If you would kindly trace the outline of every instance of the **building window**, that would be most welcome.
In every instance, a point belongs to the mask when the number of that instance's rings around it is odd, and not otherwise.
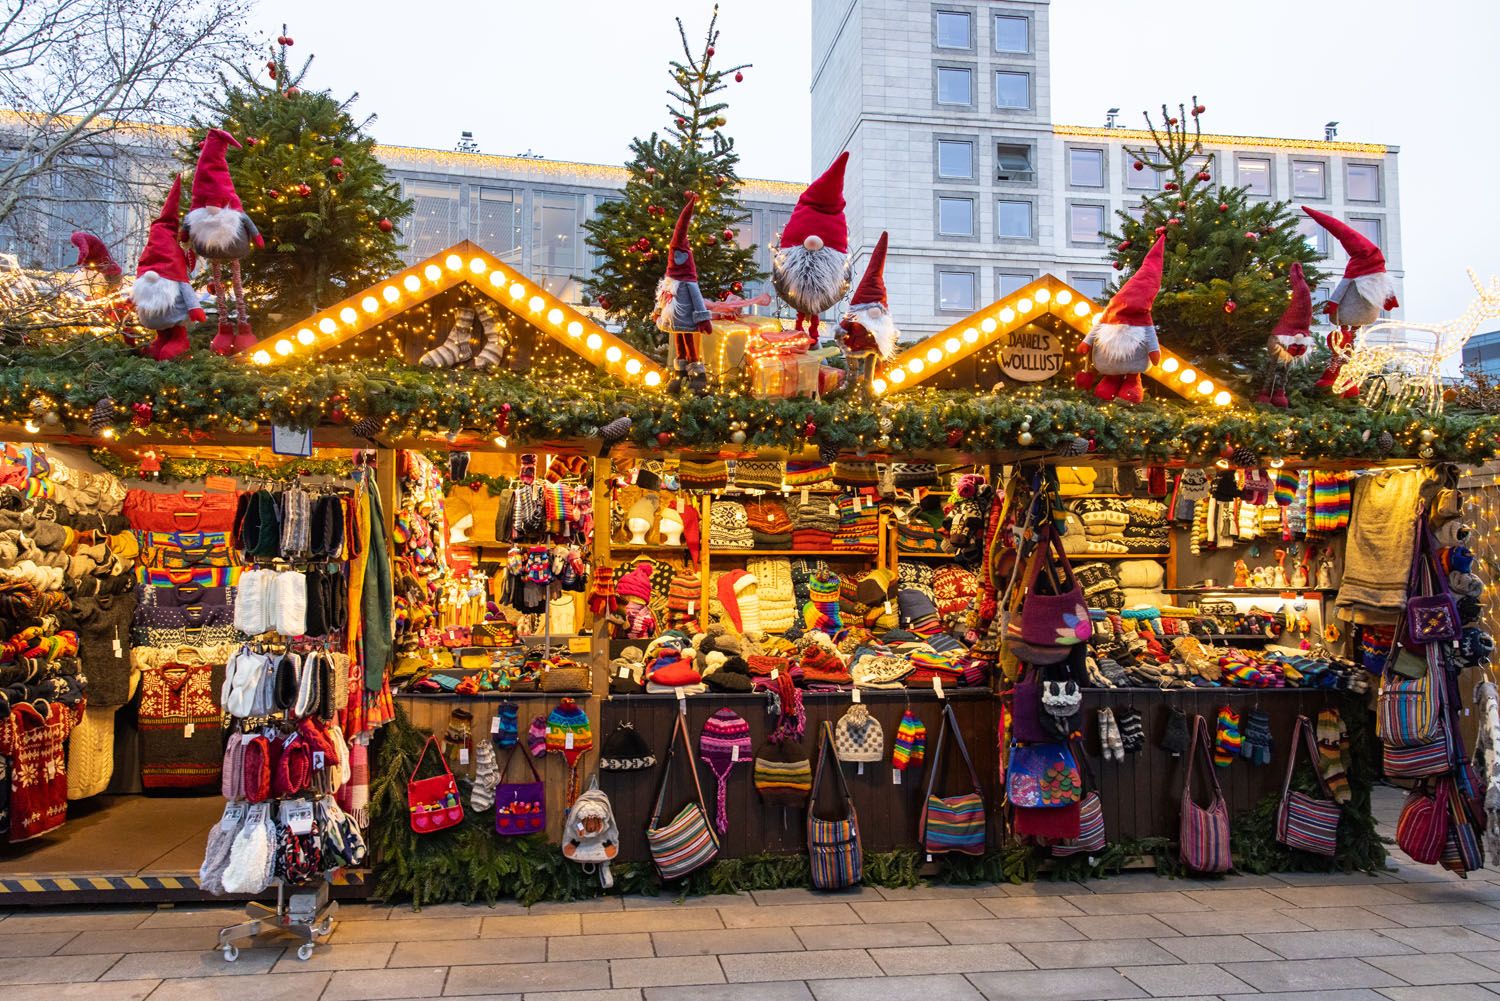
[[[972,16],[969,12],[940,10],[936,14],[936,46],[940,48],[962,49],[968,50],[973,48]]]
[[[533,244],[533,268],[538,282],[550,293],[566,301],[577,300],[577,284],[571,274],[583,264],[582,195],[545,192],[535,194],[535,230]]]
[[[1068,233],[1070,242],[1096,244],[1102,242],[1102,233],[1105,223],[1105,207],[1097,204],[1069,204],[1068,209]]]
[[[973,106],[972,69],[957,67],[938,67],[936,71],[937,75],[937,100],[939,104],[946,105]]]
[[[1030,105],[1030,77],[1028,73],[1008,71],[996,71],[994,75],[995,104],[998,109],[1028,109]]]
[[[997,202],[997,237],[1005,239],[1029,240],[1033,238],[1032,203],[1027,200],[1002,199]]]
[[[1379,218],[1359,217],[1347,219],[1349,225],[1367,239],[1379,246],[1383,243],[1383,229],[1382,222]]]
[[[1236,159],[1236,184],[1246,189],[1248,194],[1259,196],[1271,196],[1271,161],[1265,158],[1241,157]]]
[[[1357,201],[1378,202],[1380,198],[1380,167],[1374,164],[1352,164],[1346,164],[1346,196],[1348,200]]]
[[[1026,54],[1031,51],[1029,18],[1022,16],[997,14],[994,19],[994,47],[996,52],[1014,54]]]
[[[1068,182],[1071,186],[1102,187],[1104,183],[1104,151],[1100,149],[1084,148],[1069,148],[1067,152]]]
[[[1002,271],[997,273],[997,296],[1002,298],[1018,291],[1036,279],[1034,275],[1026,272],[1018,272]]]
[[[1124,211],[1130,218],[1139,223],[1143,221],[1145,212],[1145,207],[1143,203],[1136,203],[1126,207]]]
[[[1305,160],[1291,160],[1292,193],[1296,198],[1326,198],[1326,171],[1324,162]]]
[[[1326,230],[1314,220],[1305,216],[1297,222],[1297,230],[1309,247],[1320,254],[1326,255],[1328,250],[1328,235]]]
[[[1107,277],[1099,275],[1076,274],[1069,272],[1067,281],[1073,288],[1096,304],[1104,303],[1105,298],[1104,293],[1109,281]]]
[[[1017,144],[1001,143],[996,145],[996,180],[1003,181],[1033,182],[1035,177],[1032,161],[1032,147],[1025,144]]]
[[[500,259],[519,266],[522,243],[519,201],[515,190],[483,187],[477,189],[477,196],[472,199],[473,218],[471,226],[472,239]]]
[[[937,200],[938,206],[938,235],[970,237],[974,235],[974,199],[966,197],[939,196]]]
[[[413,202],[413,211],[402,227],[401,235],[411,259],[418,260],[430,256],[458,242],[460,221],[460,189],[457,183],[403,179],[403,196]]]
[[[1161,174],[1148,165],[1159,162],[1159,154],[1153,153],[1148,154],[1129,152],[1126,157],[1126,189],[1138,191],[1159,191],[1161,184]],[[1135,163],[1140,162],[1147,164],[1137,171]]]
[[[974,273],[966,271],[956,271],[940,270],[938,276],[939,310],[971,313],[975,308],[976,293]]]
[[[948,140],[937,140],[937,173],[939,177],[946,178],[972,179],[974,175],[974,144],[968,141]]]

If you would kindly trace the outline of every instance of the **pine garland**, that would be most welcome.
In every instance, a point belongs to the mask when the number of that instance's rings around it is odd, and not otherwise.
[[[292,459],[270,465],[247,461],[164,456],[159,458],[160,468],[154,479],[164,482],[200,481],[210,476],[226,476],[241,480],[289,480],[312,476],[346,478],[352,474],[354,464],[348,459]],[[91,458],[106,471],[122,479],[144,479],[138,465],[127,462],[113,451],[95,448],[91,450]]]

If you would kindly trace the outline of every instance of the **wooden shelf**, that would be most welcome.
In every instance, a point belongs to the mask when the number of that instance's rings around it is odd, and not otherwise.
[[[878,552],[861,552],[844,549],[820,549],[816,550],[798,549],[732,549],[710,549],[710,557],[759,556],[780,556],[793,557],[816,556],[835,556],[856,557],[869,560],[878,559]]]
[[[898,560],[917,559],[953,559],[959,555],[954,552],[909,552],[897,550],[896,556]]]
[[[1075,554],[1068,554],[1070,562],[1082,563],[1095,560],[1119,560],[1138,559],[1159,560],[1171,558],[1172,553],[1111,553],[1095,554],[1083,553]]]
[[[1309,596],[1321,598],[1325,596],[1337,594],[1338,588],[1318,588],[1312,587],[1292,588],[1264,588],[1223,586],[1209,587],[1196,586],[1194,587],[1170,587],[1161,589],[1166,593],[1218,595],[1233,596],[1273,596],[1286,597]]]
[[[610,543],[610,552],[687,552],[691,550],[685,543],[675,546],[663,544],[650,544]]]

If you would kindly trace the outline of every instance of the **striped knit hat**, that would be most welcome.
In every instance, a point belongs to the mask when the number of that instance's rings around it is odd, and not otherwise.
[[[839,607],[841,581],[838,575],[827,569],[813,575],[808,581],[809,601],[803,612],[805,625],[809,629],[821,630],[831,634],[841,631],[843,627]]]
[[[727,832],[726,789],[728,777],[736,764],[751,760],[753,749],[748,723],[732,710],[725,708],[719,710],[706,720],[700,736],[699,755],[715,776],[718,784],[717,794],[716,825],[721,834]]]
[[[754,761],[753,782],[765,804],[798,807],[805,804],[810,794],[812,785],[812,764],[806,751],[797,740],[778,742],[768,740],[757,753]]]
[[[587,714],[577,704],[573,698],[563,698],[547,717],[545,727],[545,745],[548,753],[562,753],[570,768],[574,767],[578,759],[593,746],[593,738]],[[569,733],[572,737],[571,747],[567,745]]]
[[[924,723],[908,708],[904,713],[897,730],[893,746],[892,767],[898,771],[903,771],[910,765],[920,765],[924,760],[926,731]]]

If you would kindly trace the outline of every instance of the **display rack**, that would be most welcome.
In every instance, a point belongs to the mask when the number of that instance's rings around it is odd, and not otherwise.
[[[339,904],[330,898],[328,881],[320,875],[315,882],[288,890],[283,881],[276,881],[277,899],[274,907],[255,901],[246,904],[246,920],[220,929],[216,948],[220,950],[225,962],[235,962],[239,956],[239,948],[233,940],[272,934],[283,934],[305,939],[295,950],[299,960],[306,961],[311,958],[319,939],[326,939],[333,929]]]

